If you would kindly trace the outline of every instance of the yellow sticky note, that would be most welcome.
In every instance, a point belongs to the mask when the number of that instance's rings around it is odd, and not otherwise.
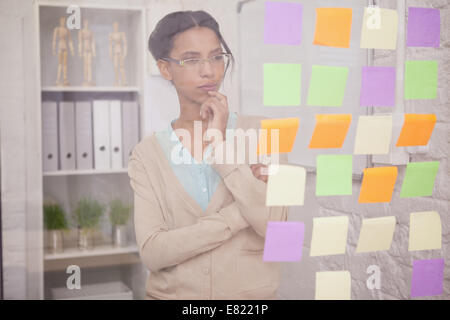
[[[357,253],[378,251],[389,250],[391,245],[395,228],[396,219],[395,216],[390,216],[388,217],[375,218],[367,219],[363,219],[362,225],[356,250]]]
[[[287,206],[304,205],[304,199],[306,176],[306,172],[305,168],[299,166],[283,165],[270,165],[268,169],[268,179],[266,193],[266,206]]]
[[[426,211],[424,212],[414,212],[410,214],[410,222],[409,245],[409,251],[441,249],[442,238],[441,234],[442,234],[441,220],[438,212],[434,211]]]
[[[378,7],[369,7],[364,9],[364,15],[362,25],[360,48],[365,48],[382,49],[395,50],[397,45],[398,14],[396,10],[380,8]]]
[[[392,115],[382,115],[378,116],[359,116],[354,148],[354,154],[388,154],[390,150],[393,122]]]
[[[338,7],[336,8],[316,8],[316,24],[313,44],[327,46],[336,47],[349,48],[350,43],[352,20],[352,8],[342,8]]]
[[[341,148],[344,143],[352,118],[352,114],[316,114],[316,125],[308,148]]]
[[[338,216],[336,217],[325,217],[313,218],[313,230],[312,235],[310,256],[317,256],[341,254],[345,253],[346,249],[348,226],[349,221],[347,216]]]
[[[269,119],[261,120],[261,130],[260,132],[257,150],[257,154],[287,153],[292,151],[299,125],[299,118],[285,118],[283,119]]]
[[[349,271],[327,271],[323,272],[316,272],[315,300],[351,300],[351,277]]]

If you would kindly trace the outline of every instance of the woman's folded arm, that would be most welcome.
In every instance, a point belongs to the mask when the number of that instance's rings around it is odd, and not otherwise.
[[[164,268],[176,265],[190,258],[219,246],[241,230],[250,225],[243,217],[237,202],[233,202],[216,213],[198,218],[195,224],[175,229],[169,229],[166,223],[159,203],[152,185],[141,161],[134,152],[129,159],[128,173],[130,178],[130,184],[134,192],[134,222],[137,242],[143,262],[149,270],[154,272]]]

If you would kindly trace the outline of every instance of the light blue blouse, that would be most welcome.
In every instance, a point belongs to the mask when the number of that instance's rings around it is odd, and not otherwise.
[[[165,130],[157,132],[155,134],[175,174],[182,185],[194,200],[195,199],[205,211],[221,179],[220,175],[208,164],[205,161],[206,156],[211,150],[209,145],[205,150],[203,160],[201,163],[198,162],[182,144],[173,130],[172,125],[176,117],[168,126]],[[226,135],[227,140],[231,130],[235,129],[237,114],[231,111],[228,118]],[[179,164],[172,161],[172,150],[180,150],[180,159],[188,159],[187,164],[183,161]]]

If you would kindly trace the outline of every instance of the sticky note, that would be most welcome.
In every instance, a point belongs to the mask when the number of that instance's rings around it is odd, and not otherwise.
[[[298,3],[288,2],[281,2],[265,1],[265,8],[264,33],[264,43],[269,44],[298,45],[301,43],[302,25],[302,5]]]
[[[287,64],[267,63],[263,65],[263,102],[264,106],[295,106],[300,105],[301,79],[301,64]]]
[[[316,114],[316,123],[315,128],[308,148],[341,148],[343,145],[351,122],[352,116],[351,114]]]
[[[443,292],[444,264],[444,259],[430,259],[428,260],[414,260],[413,265],[411,285],[411,297],[417,297],[432,296],[441,295]]]
[[[413,60],[405,62],[405,99],[409,100],[424,99],[435,99],[437,95],[438,71],[438,62],[431,60]]]
[[[268,220],[267,225],[264,250],[263,257],[263,261],[300,261],[302,256],[302,251],[305,227],[303,222],[291,222],[269,221]]]
[[[404,114],[404,122],[398,139],[396,145],[397,147],[412,146],[420,146],[427,145],[431,136],[437,119],[435,114]]]
[[[407,46],[412,47],[440,47],[440,10],[432,8],[409,7],[408,10],[407,37]]]
[[[316,196],[345,195],[352,195],[352,155],[318,155],[316,159],[317,164],[316,165],[317,169],[316,176]]]
[[[430,162],[416,162],[408,163],[407,166],[400,193],[400,198],[405,198],[427,196],[431,196],[433,192],[435,180],[439,167],[439,161],[432,161]]]
[[[352,8],[316,8],[316,19],[315,32],[313,44],[325,46],[336,47],[349,48],[350,44],[351,29],[352,23]]]
[[[304,198],[306,178],[306,172],[305,168],[299,166],[283,165],[271,165],[269,167],[269,172],[266,191],[266,206],[287,206],[304,205]]]
[[[363,178],[361,186],[359,198],[358,202],[362,203],[391,202],[392,195],[397,177],[398,173],[397,166],[392,167],[380,167],[368,168],[364,169],[363,174]]]
[[[351,300],[351,279],[349,271],[325,271],[323,272],[316,272],[315,300]]]
[[[391,216],[387,217],[384,217],[367,219],[363,219],[356,251],[358,253],[381,251],[389,250],[391,246],[395,228],[396,220],[395,216]]]
[[[348,227],[349,220],[347,216],[338,216],[336,217],[323,217],[313,218],[313,228],[311,244],[310,256],[318,256],[331,255],[344,254],[346,250]]]
[[[398,25],[398,15],[396,10],[387,9],[376,7],[367,7],[364,11],[361,34],[361,40],[360,47],[368,49],[380,49],[395,50],[397,45]]]
[[[442,231],[441,220],[438,212],[434,211],[426,211],[424,212],[414,212],[410,214],[409,246],[408,251],[441,249],[442,237]]]
[[[261,120],[261,128],[259,136],[258,146],[257,150],[258,154],[286,153],[291,152],[293,147],[299,126],[299,118],[285,118],[283,119],[267,119]]]
[[[381,115],[377,116],[359,116],[354,148],[354,154],[388,154],[390,150],[390,146],[392,134],[393,120],[392,115]]]
[[[396,71],[394,67],[362,67],[361,89],[360,94],[360,106],[395,106],[395,91]]]
[[[348,74],[348,68],[346,67],[327,66],[313,65],[310,81],[308,94],[307,105],[312,106],[341,106],[344,98]]]

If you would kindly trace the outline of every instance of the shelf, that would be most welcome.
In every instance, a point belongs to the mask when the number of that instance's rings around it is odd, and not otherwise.
[[[90,87],[78,86],[65,86],[67,87],[59,86],[46,86],[42,88],[42,92],[139,92],[139,87],[133,86],[118,87],[112,86],[102,86],[98,87],[94,86]]]
[[[64,249],[64,252],[60,253],[45,253],[44,258],[45,261],[59,260],[68,259],[88,257],[94,257],[110,255],[115,255],[131,253],[138,253],[138,248],[136,244],[125,247],[115,247],[111,245],[104,245],[95,247],[90,250],[81,250],[77,248],[70,248]]]
[[[86,175],[107,174],[128,173],[128,169],[126,168],[121,168],[123,169],[96,170],[98,169],[86,170],[67,170],[53,171],[43,172],[43,176],[58,176],[79,175]]]

